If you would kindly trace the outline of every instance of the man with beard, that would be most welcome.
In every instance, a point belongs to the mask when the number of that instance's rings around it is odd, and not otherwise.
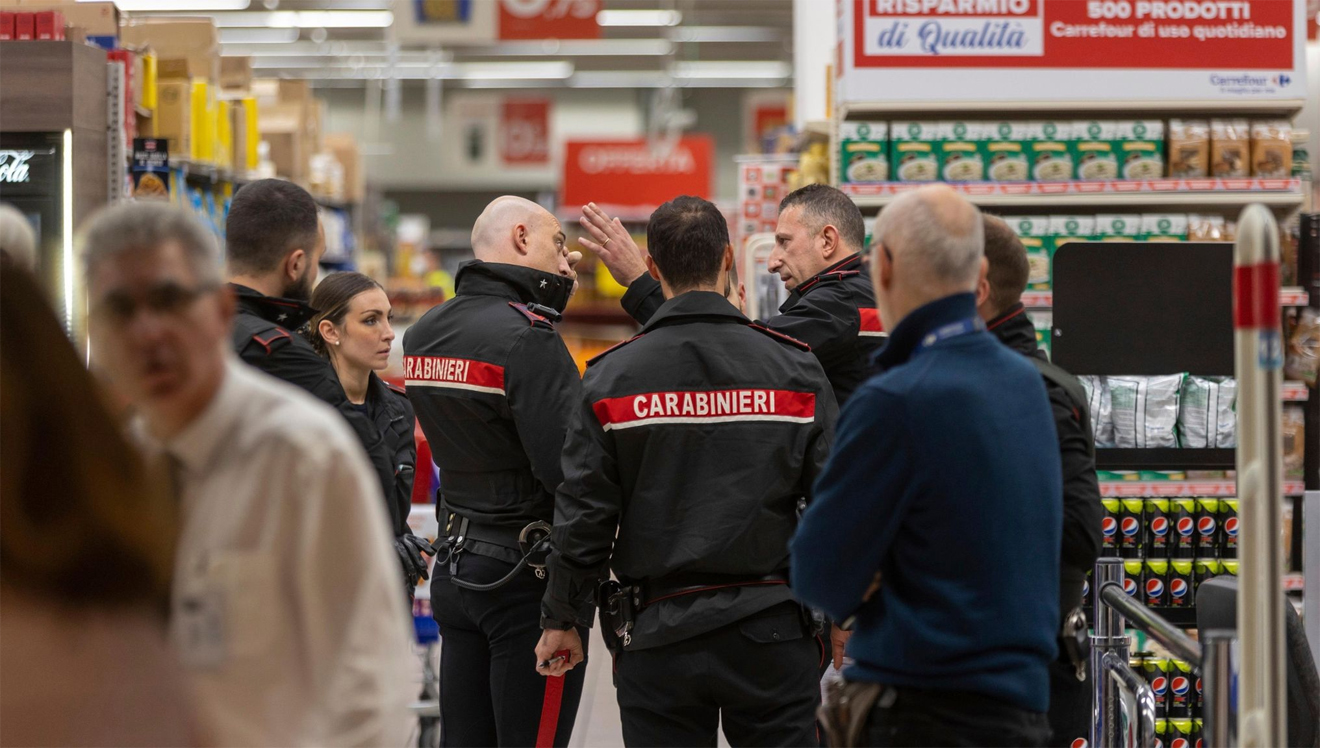
[[[303,389],[336,408],[349,423],[362,444],[379,479],[389,509],[392,527],[407,527],[398,515],[401,504],[394,495],[398,489],[391,454],[385,439],[366,414],[351,403],[328,360],[318,355],[306,339],[295,332],[316,312],[308,304],[317,275],[319,261],[325,250],[325,239],[314,199],[303,188],[285,180],[265,179],[247,184],[234,195],[226,223],[226,242],[230,287],[238,302],[231,336],[233,347],[243,361],[271,375]],[[428,574],[423,552],[430,553],[429,545],[406,530],[395,538],[395,548],[406,578],[414,583]]]

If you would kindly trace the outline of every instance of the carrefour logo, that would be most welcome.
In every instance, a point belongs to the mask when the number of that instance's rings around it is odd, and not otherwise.
[[[1272,78],[1274,85],[1281,87],[1288,87],[1292,81],[1291,77],[1285,74],[1281,74]]]

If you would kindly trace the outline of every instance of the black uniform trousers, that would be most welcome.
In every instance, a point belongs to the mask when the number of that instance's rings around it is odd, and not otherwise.
[[[616,662],[617,695],[625,744],[631,748],[670,746],[715,747],[721,716],[725,735],[731,746],[820,746],[815,714],[820,704],[819,670],[824,645],[806,630],[799,605],[786,602],[717,630],[672,644],[620,653]]]
[[[997,699],[974,693],[889,688],[883,693],[868,722],[866,745],[879,748],[902,747],[932,748],[990,746],[1038,747],[1045,746],[1051,732],[1046,714],[1024,710]]]
[[[440,694],[442,746],[453,748],[470,746],[507,748],[537,745],[539,733],[553,734],[553,746],[568,746],[577,713],[587,666],[581,663],[561,679],[549,679],[537,673],[534,649],[540,638],[540,606],[547,584],[525,568],[506,585],[485,593],[461,588],[451,583],[448,565],[435,564],[432,583],[432,607],[441,638]],[[482,585],[498,580],[512,570],[512,563],[464,552],[458,561],[458,578]],[[580,628],[585,653],[589,631]]]

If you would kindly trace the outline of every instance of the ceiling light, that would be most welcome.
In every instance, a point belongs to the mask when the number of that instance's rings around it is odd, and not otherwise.
[[[651,88],[662,87],[672,82],[672,78],[663,72],[645,71],[579,71],[572,77],[571,85],[576,88]]]
[[[782,41],[784,36],[780,29],[772,27],[742,26],[681,26],[666,30],[665,35],[674,42],[703,43],[707,42],[720,43],[772,43]]]
[[[693,79],[756,79],[760,80],[789,78],[792,69],[788,63],[780,61],[695,61],[674,63],[673,74],[676,78]]]
[[[195,0],[184,7],[178,0],[115,0],[115,4],[120,11],[131,12],[176,11],[184,10],[191,11],[239,11],[246,10],[250,4],[250,0]],[[95,0],[76,0],[80,2],[89,2]]]
[[[598,25],[605,27],[667,27],[680,25],[683,15],[677,11],[669,10],[600,10],[596,16]]]
[[[219,30],[219,39],[222,45],[245,44],[290,44],[298,41],[300,34],[299,30],[294,28],[227,28]],[[243,52],[234,52],[230,54],[247,54]]]
[[[453,76],[465,80],[506,80],[510,79],[529,80],[569,79],[575,70],[573,63],[558,61],[554,62],[512,62],[466,63],[452,65],[457,75]]]
[[[302,11],[240,12],[213,15],[217,26],[223,28],[248,27],[287,28],[385,28],[393,24],[393,13],[389,11],[334,10],[330,11]]]
[[[481,47],[463,47],[463,53],[468,56],[544,56],[567,57],[604,56],[664,56],[672,53],[674,47],[670,41],[663,39],[601,39],[597,40],[555,40],[516,42],[505,42],[495,46]]]

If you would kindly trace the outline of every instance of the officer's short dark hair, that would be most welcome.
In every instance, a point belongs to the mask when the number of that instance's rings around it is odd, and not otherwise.
[[[715,283],[720,272],[726,248],[731,245],[726,221],[716,206],[704,199],[688,196],[680,196],[659,207],[651,216],[647,229],[648,250],[664,279],[675,292],[685,291],[697,286]]]
[[[1001,313],[1020,301],[1029,279],[1029,265],[1026,250],[1018,236],[1002,218],[984,214],[985,254],[988,264],[988,275],[990,300],[997,313]]]
[[[866,232],[862,214],[851,198],[832,186],[821,184],[811,184],[800,188],[786,195],[780,203],[780,213],[795,205],[803,208],[803,220],[811,229],[813,233],[818,233],[827,225],[834,225],[844,243],[855,251],[863,250]]]
[[[226,223],[226,244],[228,261],[233,270],[257,274],[273,271],[295,249],[302,248],[310,253],[318,238],[318,217],[316,203],[308,192],[294,183],[277,179],[261,179],[245,185],[233,196]]]

